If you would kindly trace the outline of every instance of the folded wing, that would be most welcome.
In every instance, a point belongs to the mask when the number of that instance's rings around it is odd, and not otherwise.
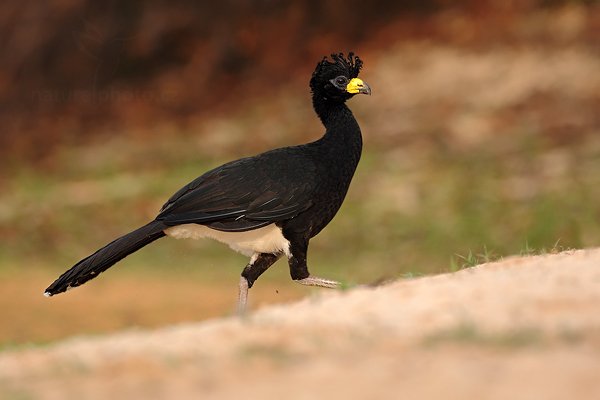
[[[311,159],[304,154],[294,154],[294,147],[264,153],[256,157],[237,160],[210,171],[191,182],[173,195],[162,208],[157,218],[169,226],[191,223],[201,224],[222,231],[245,231],[259,228],[276,222],[293,218],[312,206],[316,168]],[[287,153],[283,158],[279,153],[283,151]]]

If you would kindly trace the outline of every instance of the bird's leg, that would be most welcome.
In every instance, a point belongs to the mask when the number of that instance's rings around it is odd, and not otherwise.
[[[249,286],[248,280],[242,276],[240,277],[239,288],[238,300],[237,309],[238,315],[243,315],[246,309]]]
[[[336,281],[317,277],[310,275],[307,265],[307,255],[308,243],[301,241],[302,242],[292,243],[289,260],[290,272],[292,279],[303,285],[310,286],[315,286],[327,288],[337,288],[341,287],[341,283]]]
[[[239,285],[238,306],[238,314],[243,315],[246,309],[247,304],[248,292],[260,275],[266,271],[271,265],[277,261],[281,254],[258,253],[252,256],[251,260],[242,272]]]

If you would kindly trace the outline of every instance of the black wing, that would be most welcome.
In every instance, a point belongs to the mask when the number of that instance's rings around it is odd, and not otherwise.
[[[198,223],[221,231],[245,231],[255,229],[276,222],[292,218],[312,206],[312,194],[315,188],[316,167],[310,156],[300,151],[300,146],[275,150],[252,157],[231,162],[208,172],[193,181],[174,194],[162,208],[157,218],[170,226],[189,223]]]

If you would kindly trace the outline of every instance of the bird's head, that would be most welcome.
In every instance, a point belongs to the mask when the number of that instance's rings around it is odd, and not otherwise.
[[[331,54],[331,61],[326,57],[318,63],[310,81],[311,92],[328,100],[343,102],[351,98],[357,94],[371,94],[371,90],[369,86],[358,77],[359,72],[362,67],[362,60],[351,52],[346,59],[343,53],[335,54]]]

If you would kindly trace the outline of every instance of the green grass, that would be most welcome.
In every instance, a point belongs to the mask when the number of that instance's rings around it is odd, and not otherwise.
[[[470,249],[466,255],[455,254],[451,259],[450,264],[450,271],[454,272],[458,271],[462,269],[469,268],[485,263],[493,262],[499,259],[499,257],[489,250],[485,244],[481,253],[475,253]]]
[[[570,248],[565,247],[560,244],[561,240],[559,239],[549,248],[544,247],[536,249],[531,247],[527,241],[522,248],[519,254],[523,256],[535,255],[539,255],[554,254],[564,251],[570,250]]]

